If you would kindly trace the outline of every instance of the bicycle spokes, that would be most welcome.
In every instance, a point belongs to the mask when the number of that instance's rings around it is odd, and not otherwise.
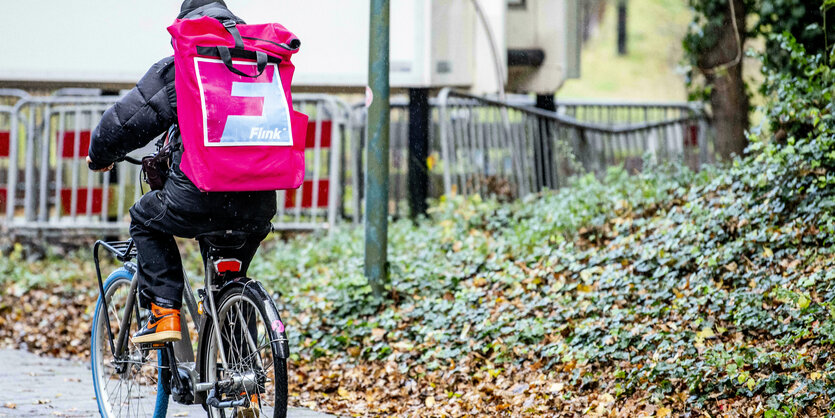
[[[130,291],[130,281],[126,279],[109,286],[104,299],[107,303],[99,306],[100,309],[106,307],[109,315],[97,315],[96,329],[93,340],[94,360],[94,373],[97,383],[97,392],[103,412],[107,416],[147,417],[154,413],[159,384],[158,379],[158,368],[159,356],[156,350],[144,350],[129,341],[120,354],[114,356],[110,350],[109,336],[106,330],[109,324],[114,336],[119,335],[122,324],[127,323],[132,327],[124,332],[131,332],[138,328],[137,324],[141,323],[141,318],[136,318],[136,309],[127,310],[126,306]]]
[[[244,416],[258,416],[263,413],[270,417],[274,408],[275,390],[275,375],[273,354],[270,335],[265,321],[259,309],[247,298],[236,296],[226,301],[218,314],[222,346],[229,368],[224,370],[218,363],[214,376],[218,382],[215,396],[228,407],[233,409]],[[220,353],[213,353],[217,359]]]

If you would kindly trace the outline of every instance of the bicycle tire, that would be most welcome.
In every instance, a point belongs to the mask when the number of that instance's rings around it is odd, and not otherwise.
[[[227,340],[236,338],[228,336],[237,328],[227,320],[237,306],[238,318],[248,317],[255,311],[260,321],[253,323],[248,319],[239,322],[246,322],[249,329],[254,331],[250,335],[255,334],[255,338],[250,339],[258,349],[258,363],[272,362],[272,380],[270,374],[269,366],[264,367],[265,380],[274,382],[273,405],[264,405],[270,396],[262,396],[259,389],[257,396],[259,410],[257,414],[247,415],[245,410],[243,416],[271,416],[275,418],[285,418],[287,413],[288,388],[287,367],[286,360],[275,342],[287,338],[284,334],[283,325],[279,328],[275,326],[276,320],[280,321],[277,309],[268,294],[258,282],[245,279],[226,285],[219,293],[217,299],[217,312],[220,319],[221,336]],[[213,324],[207,320],[205,327],[204,346],[201,350],[201,375],[203,381],[212,381],[223,377],[217,372],[219,363],[216,338]],[[234,410],[228,415],[225,410],[220,410],[204,405],[210,418],[233,416],[240,416],[241,409]],[[240,362],[237,366],[233,365],[236,359],[234,348],[226,349],[230,368],[244,371],[247,366],[246,361]],[[240,354],[245,348],[241,348],[237,357],[246,359],[253,356]],[[270,355],[267,359],[261,359],[262,353]],[[266,382],[264,392],[269,393]],[[250,366],[251,370],[259,368]],[[246,305],[235,305],[239,302]],[[246,396],[257,395],[247,393]]]
[[[118,413],[114,413],[113,406],[108,402],[109,394],[105,389],[104,381],[106,356],[111,356],[107,333],[104,327],[103,300],[101,295],[96,304],[91,331],[91,368],[96,399],[99,412],[102,417],[118,417],[123,416],[121,409]],[[106,298],[112,302],[113,295],[118,291],[126,287],[129,291],[133,276],[126,268],[119,268],[109,275],[103,286]],[[154,403],[153,417],[165,417],[167,413],[169,395],[165,391],[162,383],[160,369],[156,366],[157,374],[157,391]],[[139,320],[132,320],[132,325],[136,326]],[[139,410],[135,410],[137,416],[148,416],[141,415]],[[159,366],[160,356],[157,354],[157,366]],[[131,416],[129,407],[126,415]]]

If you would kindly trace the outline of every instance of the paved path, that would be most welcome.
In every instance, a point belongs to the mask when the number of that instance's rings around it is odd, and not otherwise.
[[[77,362],[51,358],[39,357],[25,351],[0,349],[0,417],[90,417],[98,415],[89,365]],[[190,417],[206,417],[202,407],[178,405],[172,401],[167,416]],[[292,418],[325,418],[333,416],[304,409],[292,408],[288,416]]]

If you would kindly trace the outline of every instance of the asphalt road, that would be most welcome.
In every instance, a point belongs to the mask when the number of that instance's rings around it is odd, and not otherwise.
[[[42,357],[27,352],[16,350],[0,349],[0,417],[88,417],[99,416],[93,391],[92,376],[88,365],[78,362]],[[201,406],[185,406],[170,402],[168,416],[187,417],[206,417]],[[292,418],[325,418],[333,416],[304,409],[292,408],[287,415]]]

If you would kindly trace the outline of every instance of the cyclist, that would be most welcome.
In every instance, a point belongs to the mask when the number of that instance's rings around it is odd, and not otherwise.
[[[176,341],[180,339],[180,310],[184,286],[182,263],[174,237],[193,238],[199,234],[219,230],[236,230],[248,232],[250,236],[242,247],[230,251],[230,257],[238,258],[242,263],[240,274],[244,274],[260,243],[270,231],[272,218],[276,212],[276,194],[271,191],[247,192],[201,192],[179,169],[182,152],[177,124],[177,105],[174,81],[175,73],[173,57],[167,57],[154,64],[131,91],[105,112],[100,123],[93,132],[87,159],[89,169],[97,171],[109,171],[114,163],[130,152],[146,145],[154,138],[167,131],[174,151],[168,177],[162,189],[149,192],[131,207],[130,234],[136,244],[139,284],[139,305],[150,310],[149,321],[132,337],[135,343]],[[223,22],[229,20],[243,24],[242,20],[229,11],[222,0],[184,0],[177,19],[189,19],[207,16]]]

